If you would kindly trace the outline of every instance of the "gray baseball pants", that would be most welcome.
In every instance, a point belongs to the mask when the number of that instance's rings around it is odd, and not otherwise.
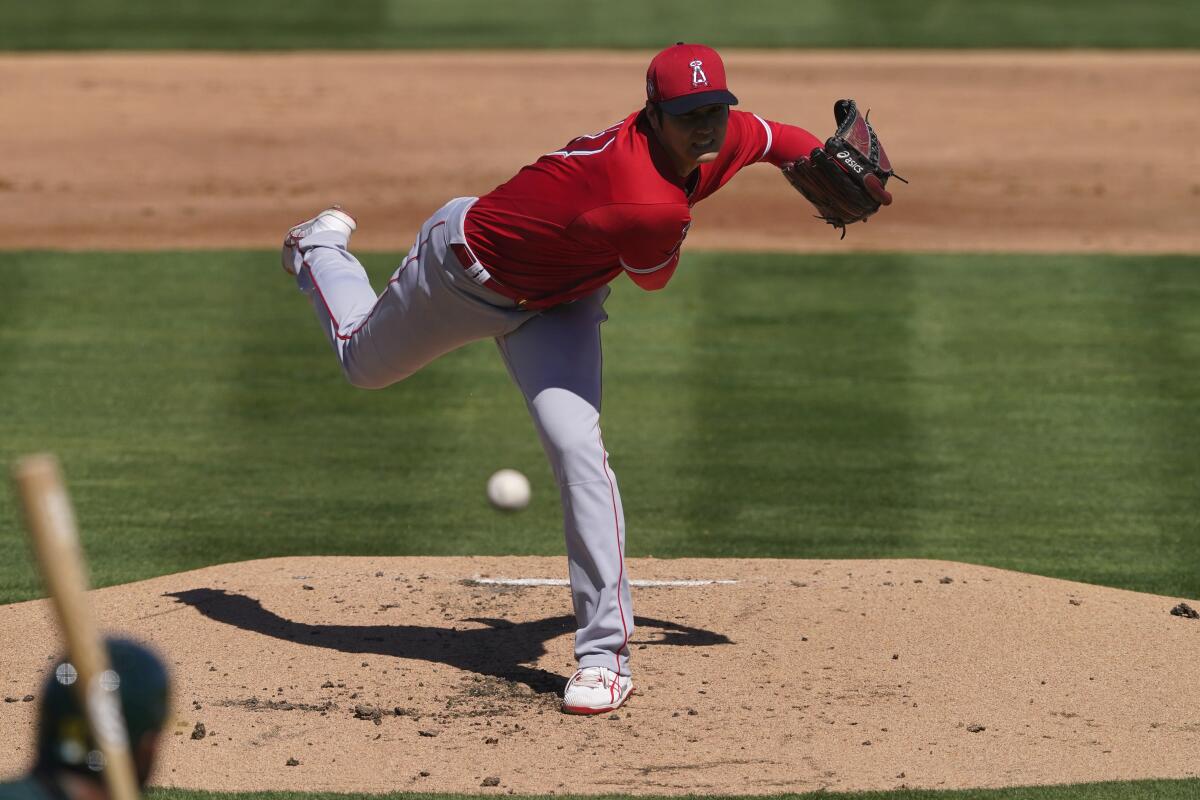
[[[528,311],[471,279],[450,248],[450,243],[464,243],[463,219],[476,198],[455,198],[424,222],[416,241],[381,295],[376,295],[363,268],[334,232],[315,233],[298,243],[304,262],[296,281],[309,298],[349,382],[361,388],[381,388],[406,378],[441,355],[476,340],[493,337],[517,387],[521,390],[560,489],[572,595],[576,620],[575,654],[580,666],[602,666],[629,676],[629,640],[634,628],[628,575],[624,563],[625,526],[620,497],[600,432],[602,354],[599,327],[607,318],[603,305],[609,293],[608,286],[578,300],[543,311]]]

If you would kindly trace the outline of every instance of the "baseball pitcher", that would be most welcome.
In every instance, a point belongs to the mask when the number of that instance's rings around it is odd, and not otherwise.
[[[691,222],[691,208],[726,184],[742,167],[765,161],[775,166],[816,207],[819,217],[842,229],[892,202],[885,183],[894,174],[875,133],[850,100],[835,105],[838,132],[824,143],[805,130],[729,109],[739,101],[728,89],[722,58],[710,47],[679,43],[655,55],[647,71],[646,105],[610,127],[577,138],[520,170],[513,178],[484,196],[454,198],[427,220],[382,294],[377,295],[359,261],[346,249],[356,221],[336,206],[290,229],[283,243],[283,265],[310,299],[347,379],[358,388],[381,388],[406,378],[439,356],[477,339],[493,338],[513,380],[523,394],[560,488],[576,624],[575,651],[579,667],[567,684],[561,708],[568,713],[597,714],[619,708],[632,692],[629,645],[634,620],[624,555],[625,525],[617,483],[601,434],[601,326],[609,283],[623,273],[645,290],[663,289],[675,273]]]

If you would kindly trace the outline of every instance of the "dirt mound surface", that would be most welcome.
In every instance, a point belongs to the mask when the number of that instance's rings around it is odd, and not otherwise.
[[[716,794],[1018,785],[1198,775],[1193,753],[1200,739],[1200,666],[1194,658],[1200,622],[1169,613],[1179,600],[954,563],[933,561],[631,560],[638,628],[632,640],[635,695],[619,713],[584,719],[559,713],[558,696],[575,663],[563,558],[274,558],[214,567],[96,591],[93,606],[105,626],[149,641],[165,653],[177,679],[176,714],[154,783],[223,791],[246,790]],[[36,692],[58,642],[46,600],[0,607],[0,775],[13,774],[29,760]]]
[[[289,226],[337,200],[359,217],[357,248],[406,252],[422,220],[453,196],[484,194],[533,160],[580,134],[601,129],[640,106],[648,53],[472,53],[184,54],[1,55],[4,162],[0,167],[0,248],[131,249],[276,247]],[[1200,180],[1188,166],[1200,162],[1200,107],[1184,100],[1200,95],[1200,53],[876,52],[730,52],[725,57],[743,109],[809,128],[823,138],[833,131],[832,101],[850,95],[870,110],[896,167],[912,184],[895,184],[896,204],[838,241],[836,231],[810,218],[813,210],[768,166],[752,167],[696,210],[690,246],[718,249],[972,251],[1200,252]]]

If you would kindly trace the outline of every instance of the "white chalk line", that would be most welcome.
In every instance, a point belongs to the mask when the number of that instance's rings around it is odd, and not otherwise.
[[[535,578],[486,578],[478,577],[469,579],[472,583],[483,585],[521,586],[569,586],[569,581],[565,579]],[[713,585],[729,585],[739,583],[735,580],[705,579],[692,579],[690,580],[630,580],[631,586],[640,588],[673,587],[691,587]]]

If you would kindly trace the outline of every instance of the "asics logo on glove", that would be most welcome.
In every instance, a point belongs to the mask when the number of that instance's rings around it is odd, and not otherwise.
[[[836,156],[839,160],[848,167],[853,170],[858,174],[862,174],[865,168],[852,158],[849,151],[841,151],[836,154]]]

